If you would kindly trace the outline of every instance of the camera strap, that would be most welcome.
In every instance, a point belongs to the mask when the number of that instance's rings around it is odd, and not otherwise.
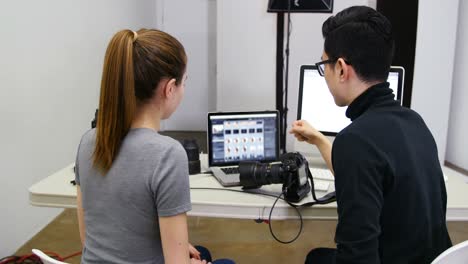
[[[330,192],[319,198],[317,198],[315,192],[313,176],[311,172],[309,167],[307,167],[308,177],[310,180],[311,186],[311,190],[312,196],[316,204],[326,204],[337,201],[336,200],[336,193],[334,192]]]
[[[312,174],[307,163],[307,174],[310,181],[311,187],[311,191],[312,197],[314,201],[298,205],[288,202],[290,201],[284,200],[291,206],[297,208],[309,207],[318,204],[326,204],[331,203],[336,201],[336,194],[337,193],[333,192],[328,193],[323,196],[318,198],[316,197],[314,183]]]

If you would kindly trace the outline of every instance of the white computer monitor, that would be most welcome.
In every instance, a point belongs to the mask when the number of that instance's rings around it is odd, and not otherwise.
[[[351,123],[345,114],[347,107],[338,107],[334,102],[334,100],[328,88],[324,77],[320,76],[315,65],[302,65],[300,72],[300,77],[299,96],[297,116],[298,120],[302,119],[307,121],[324,134],[330,136],[334,136]],[[390,88],[393,90],[397,100],[402,101],[404,77],[404,70],[402,67],[392,66],[387,80],[390,84]]]

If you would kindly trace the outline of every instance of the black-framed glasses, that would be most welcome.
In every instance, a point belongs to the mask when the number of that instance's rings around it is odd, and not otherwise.
[[[325,64],[334,63],[339,59],[327,59],[329,60],[325,60],[315,63],[315,64],[320,75],[321,76],[323,77],[325,72]],[[351,65],[348,61],[344,60],[345,63],[349,65]]]
[[[319,76],[324,76],[325,66],[325,64],[332,63],[336,62],[338,60],[336,59],[327,59],[329,60],[325,60],[315,63],[316,66],[319,74],[321,75]]]

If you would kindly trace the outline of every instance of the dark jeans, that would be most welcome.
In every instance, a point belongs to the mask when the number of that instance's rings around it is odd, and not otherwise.
[[[305,264],[334,264],[336,261],[336,249],[330,248],[317,248],[312,250],[308,253],[308,254],[306,258]]]
[[[196,249],[200,252],[200,256],[202,260],[206,260],[208,262],[212,262],[212,264],[235,264],[235,262],[229,259],[218,259],[214,261],[212,261],[212,258],[210,253],[208,249],[204,247],[200,246],[195,246]]]

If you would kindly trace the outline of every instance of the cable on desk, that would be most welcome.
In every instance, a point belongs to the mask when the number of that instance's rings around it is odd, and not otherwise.
[[[293,242],[296,241],[302,232],[303,226],[303,220],[301,212],[299,211],[299,207],[293,207],[297,212],[300,218],[300,228],[296,236],[292,239],[288,241],[283,241],[277,238],[274,233],[271,224],[271,218],[273,210],[277,202],[285,192],[284,190],[277,198],[273,204],[269,214],[269,218],[268,223],[270,232],[274,239],[279,242],[283,244],[288,244]],[[284,199],[282,200],[286,201],[289,205],[291,205],[289,202]]]
[[[244,190],[239,190],[220,188],[197,187],[196,187],[192,187],[189,189],[200,190],[209,190],[230,191],[235,192],[252,194],[257,195],[261,195],[268,196],[276,198],[276,199],[272,206],[270,210],[268,221],[269,229],[271,234],[275,240],[283,244],[288,244],[293,242],[297,240],[301,233],[303,228],[303,220],[302,215],[300,211],[301,206],[294,205],[283,198],[281,198],[285,192],[284,190],[279,196],[278,196],[262,193],[251,192]],[[298,214],[300,219],[300,228],[296,236],[292,239],[288,241],[283,241],[276,237],[276,236],[273,231],[271,224],[271,217],[275,206],[279,199],[280,199],[286,202],[297,211]]]

